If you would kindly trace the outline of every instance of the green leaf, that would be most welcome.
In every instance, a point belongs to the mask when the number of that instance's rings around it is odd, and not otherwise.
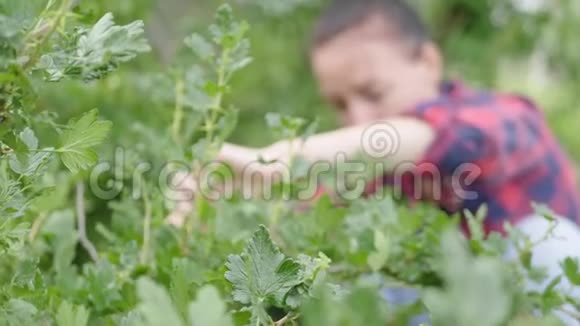
[[[442,272],[445,282],[443,289],[426,289],[423,296],[424,302],[431,314],[433,323],[437,325],[459,325],[482,326],[493,326],[505,324],[510,317],[514,296],[508,285],[509,275],[504,267],[505,263],[499,258],[482,257],[478,258],[472,257],[466,248],[466,244],[460,240],[460,236],[456,230],[445,232],[442,239]]]
[[[119,26],[114,23],[114,17],[111,13],[107,13],[90,29],[79,29],[76,34],[67,37],[77,40],[76,47],[65,47],[55,52],[42,55],[38,68],[45,70],[50,81],[57,81],[67,76],[74,77],[79,77],[87,81],[102,78],[122,63],[127,62],[135,58],[138,54],[150,51],[151,49],[144,35],[144,25],[142,20],[135,21],[127,25]]]
[[[535,213],[543,217],[547,220],[551,222],[557,221],[555,219],[556,213],[545,204],[540,204],[533,202],[532,205],[533,208]]]
[[[37,13],[45,4],[38,1],[0,1],[0,41],[6,41],[10,39],[17,39],[17,37],[27,31],[32,26],[35,21],[35,16]]]
[[[3,217],[17,217],[22,215],[22,210],[26,207],[22,192],[20,188],[20,184],[11,178],[8,172],[8,163],[4,160],[0,160],[0,212]]]
[[[172,262],[172,271],[170,275],[171,279],[169,287],[169,292],[179,311],[183,316],[186,315],[187,309],[191,296],[192,289],[194,288],[193,284],[201,285],[205,279],[203,274],[204,270],[198,263],[190,259],[182,258],[174,258]]]
[[[388,325],[384,309],[385,305],[378,295],[379,289],[357,285],[352,291],[342,298],[332,294],[329,287],[325,288],[321,294],[315,298],[311,299],[302,307],[303,321],[302,325],[307,326],[330,325],[336,325],[377,326]]]
[[[213,45],[202,36],[196,33],[195,33],[190,36],[186,38],[184,42],[186,46],[193,50],[195,54],[201,58],[202,60],[206,60],[210,59],[215,56],[215,50],[213,47]]]
[[[22,143],[26,145],[29,150],[37,150],[38,148],[38,140],[33,130],[28,127],[27,127],[19,134],[19,138],[22,142]]]
[[[219,139],[227,139],[232,133],[235,129],[238,121],[239,110],[232,108],[229,110],[227,110],[223,117],[219,120],[218,124],[219,128]]]
[[[169,325],[174,325],[176,326],[183,325],[183,323],[169,296],[169,295],[165,289],[148,278],[144,277],[137,281],[137,291],[140,302],[138,306],[138,310],[144,319],[144,325],[150,326]]]
[[[220,30],[222,37],[232,33],[234,26],[234,18],[232,9],[230,5],[226,4],[221,4],[218,8],[215,15],[216,26]],[[228,48],[228,42],[223,39],[222,38],[221,42],[225,43],[224,47]]]
[[[32,177],[41,173],[45,165],[51,157],[51,153],[45,152],[41,152],[37,153],[34,153],[22,155],[18,155],[14,154],[9,155],[9,163],[10,167],[15,173],[29,177]]]
[[[60,305],[57,312],[56,319],[56,324],[59,326],[87,326],[90,314],[83,306],[75,306],[64,300]]]
[[[383,232],[379,230],[374,230],[374,245],[376,250],[369,255],[368,259],[368,263],[372,270],[376,272],[382,269],[388,261],[389,255],[390,246],[389,241]]]
[[[561,264],[561,266],[564,272],[566,277],[570,282],[572,284],[576,286],[580,286],[580,272],[578,259],[573,259],[569,257],[567,257]]]
[[[116,276],[117,271],[116,270],[117,266],[112,264],[107,259],[102,259],[94,264],[88,264],[83,266],[84,268],[83,272],[85,279],[88,292],[88,298],[93,304],[96,311],[104,311],[112,308],[115,304],[120,302],[122,298]]]
[[[147,41],[144,37],[144,26],[143,21],[139,20],[123,26],[115,25],[114,20],[114,16],[110,13],[106,13],[93,27],[87,34],[82,36],[79,40],[77,52],[81,62],[88,64],[103,64],[105,59],[124,62],[128,61],[134,58],[138,53],[147,52],[151,49]]]
[[[306,124],[306,120],[302,118],[289,116],[285,115],[281,115],[277,113],[268,113],[265,117],[268,127],[274,132],[276,136],[284,139],[293,138],[299,136],[301,130]]]
[[[277,113],[267,113],[265,116],[265,121],[266,119],[267,126],[273,130],[276,130],[282,127],[281,115]]]
[[[471,211],[465,210],[465,215],[468,225],[470,234],[473,241],[478,242],[483,241],[485,237],[484,238],[485,233],[484,230],[483,223],[487,215],[487,206],[483,204],[478,210],[475,215]]]
[[[143,322],[141,317],[138,312],[134,311],[130,311],[127,315],[122,317],[117,325],[122,326],[142,326]]]
[[[310,137],[315,134],[318,129],[320,120],[317,118],[309,124],[304,130],[301,136],[302,140],[305,141]]]
[[[316,258],[302,254],[298,255],[298,261],[303,267],[301,272],[301,276],[303,280],[313,281],[316,277],[319,272],[327,270],[330,266],[331,260],[323,253],[319,251],[318,257]]]
[[[223,92],[223,88],[222,90],[215,82],[211,81],[207,81],[204,87],[204,91],[206,92],[208,96],[213,97],[217,96],[218,94]]]
[[[38,310],[35,306],[28,302],[20,299],[15,299],[13,298],[8,301],[4,310],[4,315],[0,314],[10,325],[24,325],[31,324],[36,322],[35,317],[38,313]]]
[[[77,173],[80,171],[88,169],[98,162],[97,153],[92,149],[103,142],[112,127],[111,121],[98,121],[98,110],[91,110],[82,116],[79,120],[69,122],[68,128],[61,136],[61,147],[56,151],[60,154],[63,164],[73,173]]]
[[[28,127],[18,134],[18,138],[20,142],[26,146],[27,153],[17,152],[12,153],[8,156],[9,160],[9,166],[15,173],[29,177],[33,177],[42,173],[44,169],[42,169],[52,156],[51,149],[46,149],[46,151],[40,152],[35,152],[38,148],[38,140],[32,130]]]
[[[233,324],[232,318],[226,311],[227,308],[225,303],[221,298],[216,288],[210,285],[203,287],[198,291],[197,299],[189,305],[189,317],[191,326],[232,326]]]
[[[510,322],[509,326],[565,326],[561,319],[560,319],[554,315],[550,314],[545,316],[535,316],[527,315],[519,316]]]
[[[293,287],[301,283],[300,276],[301,265],[293,260],[285,257],[271,240],[267,228],[262,225],[254,234],[241,255],[230,255],[226,264],[228,270],[225,275],[226,279],[234,285],[233,296],[234,300],[243,304],[251,306],[253,319],[260,324],[266,324],[271,320],[265,310],[265,304],[273,304],[277,306],[282,306],[286,296]]]
[[[66,210],[62,211],[57,211],[49,215],[43,225],[41,232],[41,234],[53,239],[50,244],[54,253],[53,260],[53,269],[59,274],[68,270],[75,256],[78,238],[75,231],[75,216],[73,210]],[[72,285],[72,280],[68,279],[67,281],[67,285]]]

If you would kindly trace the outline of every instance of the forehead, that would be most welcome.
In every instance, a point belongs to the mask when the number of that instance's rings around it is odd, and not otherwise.
[[[380,20],[374,20],[352,28],[342,33],[325,43],[315,48],[312,54],[313,66],[315,72],[321,80],[324,88],[332,88],[355,87],[365,83],[370,83],[379,79],[383,80],[390,77],[405,58],[407,54],[402,43],[397,37],[390,35],[385,23]]]
[[[404,48],[408,47],[405,41],[401,39],[400,34],[394,27],[387,23],[383,17],[377,14],[367,17],[364,21],[349,28],[322,44],[315,47],[313,51],[313,58],[316,64],[327,62],[331,63],[335,63],[340,60],[345,61],[355,61],[356,58],[373,59],[379,55],[388,55],[393,53],[400,54]]]

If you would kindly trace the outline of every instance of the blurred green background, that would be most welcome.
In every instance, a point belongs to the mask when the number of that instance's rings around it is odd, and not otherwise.
[[[449,0],[445,1],[413,0],[427,21],[434,37],[445,52],[448,76],[463,79],[475,86],[522,93],[541,104],[554,131],[574,158],[580,162],[580,141],[575,124],[580,118],[580,40],[575,36],[580,29],[580,2],[573,0]],[[83,3],[82,10],[95,19],[110,10],[120,24],[143,18],[154,50],[106,80],[88,84],[73,82],[56,85],[60,91],[45,87],[39,100],[49,108],[59,108],[58,113],[64,120],[94,107],[99,108],[104,117],[115,122],[114,133],[104,155],[112,155],[114,145],[137,144],[156,150],[153,143],[169,132],[174,106],[174,82],[167,72],[196,63],[190,52],[184,49],[182,39],[195,31],[204,30],[211,21],[214,10],[221,2],[204,0],[102,0]],[[234,6],[237,16],[249,21],[254,62],[236,76],[227,102],[241,109],[240,125],[229,141],[250,145],[267,145],[274,137],[266,131],[265,112],[277,112],[309,118],[321,117],[321,131],[337,126],[332,111],[320,97],[308,63],[308,46],[310,30],[325,1],[311,0],[236,0],[228,2]],[[142,126],[139,133],[132,132],[138,125]]]

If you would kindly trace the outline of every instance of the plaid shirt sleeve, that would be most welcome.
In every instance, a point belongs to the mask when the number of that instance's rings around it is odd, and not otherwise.
[[[429,123],[436,131],[436,139],[425,154],[422,162],[431,163],[437,166],[443,175],[452,175],[462,169],[477,169],[481,179],[488,185],[501,184],[541,163],[546,153],[542,141],[541,115],[527,101],[518,97],[510,97],[492,96],[488,94],[477,94],[466,100],[450,98],[435,103],[422,106],[410,114]]]
[[[443,177],[461,178],[460,173],[475,171],[477,177],[468,188],[476,193],[477,198],[463,200],[459,209],[467,209],[473,212],[486,203],[488,209],[487,230],[502,232],[504,222],[516,223],[527,216],[534,214],[532,203],[545,204],[557,214],[578,221],[580,202],[577,195],[574,167],[549,129],[541,112],[529,100],[515,95],[493,94],[485,92],[475,92],[456,85],[453,89],[435,101],[419,106],[408,114],[428,122],[436,131],[436,139],[427,151],[419,165],[419,171],[423,163],[436,166]],[[443,193],[457,192],[456,185],[452,185],[450,189],[443,189]],[[441,204],[444,208],[447,197],[443,196]],[[461,190],[465,189],[465,185],[461,185]]]

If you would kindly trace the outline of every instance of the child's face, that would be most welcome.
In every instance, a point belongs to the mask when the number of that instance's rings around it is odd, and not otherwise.
[[[388,29],[381,18],[369,18],[366,22],[340,34],[314,50],[312,54],[313,68],[323,94],[337,109],[343,125],[354,125],[371,122],[396,115],[422,102],[437,96],[442,75],[441,61],[438,49],[432,43],[425,44],[414,57],[409,46],[388,33]]]

